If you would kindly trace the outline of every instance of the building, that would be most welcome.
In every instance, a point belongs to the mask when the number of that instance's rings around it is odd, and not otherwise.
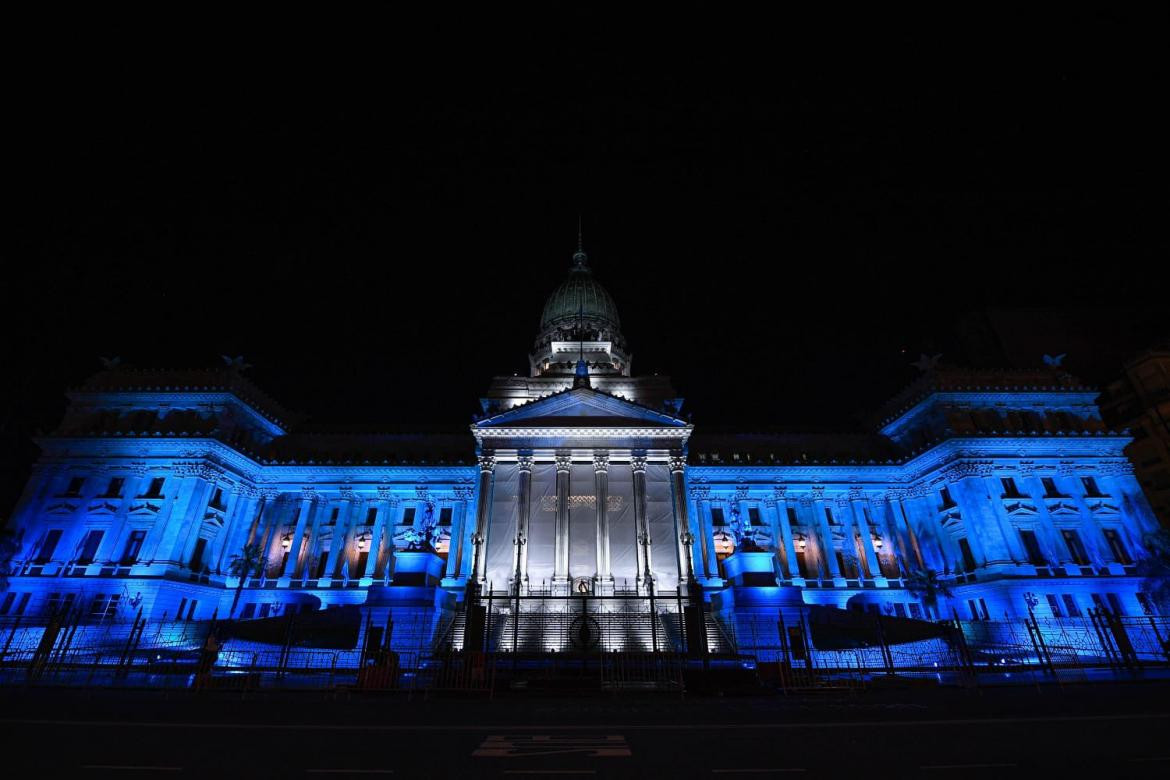
[[[0,613],[42,616],[71,606],[94,618],[140,613],[151,620],[251,619],[353,604],[418,626],[431,644],[460,648],[468,642],[551,651],[590,647],[658,650],[684,642],[681,614],[701,615],[708,648],[734,643],[745,654],[776,646],[778,614],[792,619],[807,606],[827,606],[911,618],[1002,619],[1030,613],[1058,619],[1098,609],[1139,616],[1147,607],[1133,566],[1155,521],[1124,451],[1132,438],[1107,429],[1096,405],[1097,392],[1056,368],[1009,372],[971,371],[924,363],[923,377],[890,402],[871,431],[851,436],[704,435],[682,416],[682,402],[666,377],[637,377],[614,300],[594,276],[579,246],[566,279],[546,300],[526,377],[496,377],[482,401],[482,412],[465,433],[342,435],[304,430],[235,367],[195,371],[104,370],[69,393],[70,406],[58,429],[39,440],[42,455],[12,519],[20,544]],[[951,595],[933,606],[909,583],[928,570],[950,584]],[[257,545],[266,563],[252,571],[232,567],[250,545]],[[649,633],[621,617],[632,610],[651,615]]]
[[[1166,527],[1170,527],[1170,349],[1155,349],[1144,352],[1124,365],[1122,377],[1106,386],[1099,401],[1103,417],[1112,427],[1129,430],[1132,440],[1125,450],[1134,467],[1136,475],[1155,513]]]

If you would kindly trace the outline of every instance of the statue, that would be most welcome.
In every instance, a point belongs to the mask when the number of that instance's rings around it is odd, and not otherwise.
[[[737,552],[760,552],[764,550],[756,540],[757,534],[751,523],[750,517],[743,517],[737,506],[733,505],[730,511],[729,523],[732,535],[735,540]]]

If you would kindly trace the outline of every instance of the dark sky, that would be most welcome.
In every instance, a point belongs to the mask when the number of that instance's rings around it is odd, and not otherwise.
[[[355,19],[315,29],[166,27],[166,34],[142,37],[131,28],[57,30],[31,42],[8,107],[13,238],[7,253],[5,448],[16,475],[33,456],[27,435],[57,423],[65,388],[95,371],[101,354],[144,367],[215,365],[221,354],[243,354],[262,388],[318,423],[465,424],[493,373],[523,372],[544,299],[566,273],[580,210],[592,266],[618,303],[637,372],[670,372],[697,425],[847,430],[916,374],[907,364],[925,350],[955,362],[986,361],[958,337],[979,322],[1000,322],[1007,360],[1038,365],[1041,354],[1068,351],[1070,369],[1102,382],[1127,356],[1165,336],[1167,229],[1164,18],[861,19],[844,32],[835,20],[719,18],[709,10],[635,21],[610,9],[525,21],[540,33],[506,19],[397,19],[376,27]]]

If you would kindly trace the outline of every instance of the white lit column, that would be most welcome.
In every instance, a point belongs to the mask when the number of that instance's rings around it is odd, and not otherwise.
[[[556,502],[553,585],[554,593],[569,593],[569,501],[571,458],[569,453],[557,452],[555,458],[556,482]]]
[[[634,517],[639,548],[637,581],[640,591],[644,587],[647,593],[653,593],[654,581],[652,570],[651,540],[646,515],[647,510],[646,499],[646,475],[647,459],[644,452],[635,452],[630,459],[633,481]]]
[[[480,455],[478,461],[480,469],[477,502],[477,512],[475,530],[472,540],[473,546],[473,555],[470,581],[477,586],[482,584],[486,576],[486,549],[494,483],[494,472],[496,461],[493,453],[488,452]]]
[[[695,581],[692,551],[694,536],[691,532],[685,481],[685,458],[681,452],[672,452],[668,462],[671,481],[673,503],[674,529],[679,589],[685,594],[687,585]]]
[[[527,554],[528,532],[531,504],[531,484],[534,461],[532,453],[518,456],[518,512],[514,538],[514,556],[513,587],[517,593],[527,590]]]
[[[596,567],[595,590],[598,594],[609,593],[613,587],[613,579],[611,571],[608,514],[608,478],[609,456],[608,451],[596,451],[593,458],[593,466],[595,473],[596,544]]]

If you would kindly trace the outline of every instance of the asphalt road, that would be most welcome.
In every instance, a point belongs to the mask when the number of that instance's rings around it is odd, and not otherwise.
[[[683,699],[677,697],[473,700],[290,695],[251,697],[99,691],[11,690],[0,692],[6,769],[34,770],[39,776],[102,777],[365,777],[634,778],[885,777],[1152,777],[1170,773],[1170,685],[1152,684],[969,692],[908,692],[805,699],[778,697]]]

